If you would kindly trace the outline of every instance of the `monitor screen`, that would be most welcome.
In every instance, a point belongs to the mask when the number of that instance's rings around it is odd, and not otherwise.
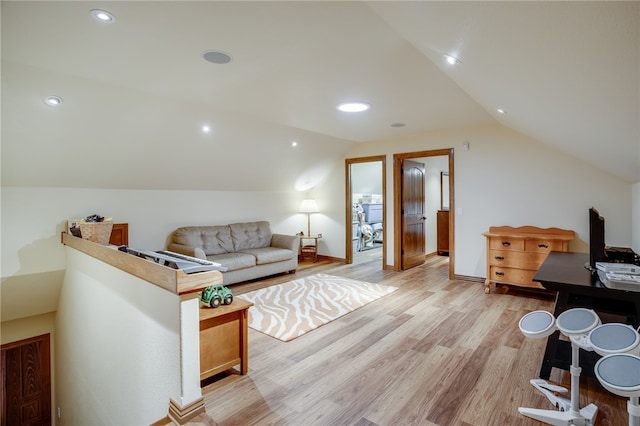
[[[596,262],[602,262],[606,261],[605,246],[605,220],[594,207],[589,209],[589,238],[590,260],[590,265],[594,270],[596,266]]]

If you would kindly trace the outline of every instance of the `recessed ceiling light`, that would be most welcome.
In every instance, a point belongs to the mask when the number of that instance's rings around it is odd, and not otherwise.
[[[497,112],[501,114],[506,114],[506,111],[500,108],[499,109],[498,107]]]
[[[396,122],[397,123],[392,123],[391,126],[392,127],[396,128],[403,127],[407,124],[404,123]]]
[[[338,105],[337,109],[344,112],[362,112],[370,109],[371,105],[367,103],[361,102],[352,102],[348,103],[345,103]]]
[[[202,53],[203,58],[207,61],[216,64],[225,64],[231,62],[232,59],[230,55],[224,52],[215,50],[207,51]]]
[[[446,59],[447,62],[452,65],[461,63],[461,60],[453,56],[444,54],[446,55],[443,55]]]
[[[292,141],[291,144],[292,147],[296,147],[298,146],[298,142],[296,141]]]
[[[203,125],[202,127],[202,131],[205,133],[209,133],[211,130],[210,126],[206,125]]]
[[[52,95],[51,96],[47,96],[44,100],[44,101],[47,105],[56,107],[61,105],[63,102],[62,98],[58,96]]]
[[[99,9],[94,9],[90,11],[90,15],[95,19],[101,22],[112,23],[116,21],[116,19],[114,15],[107,11]]]

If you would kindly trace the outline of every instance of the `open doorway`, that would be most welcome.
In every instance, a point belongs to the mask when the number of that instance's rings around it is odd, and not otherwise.
[[[394,224],[394,270],[401,271],[403,267],[404,244],[412,239],[405,234],[403,219],[403,169],[405,161],[415,160],[425,164],[425,184],[424,233],[426,240],[424,241],[425,255],[446,255],[449,259],[449,278],[453,279],[455,253],[454,248],[454,215],[449,213],[454,211],[454,169],[453,148],[397,154],[394,154],[394,198],[393,202]]]
[[[347,264],[362,261],[375,261],[380,263],[382,270],[386,264],[385,236],[386,204],[386,156],[375,156],[345,160],[346,192],[346,210],[345,227],[346,231],[345,260]]]

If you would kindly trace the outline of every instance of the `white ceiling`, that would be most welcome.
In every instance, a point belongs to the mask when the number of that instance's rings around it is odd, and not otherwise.
[[[499,123],[580,158],[630,182],[640,182],[640,2],[402,2],[301,2],[127,1],[58,2],[2,1],[2,185],[185,189],[274,190],[310,186],[356,143],[383,140],[433,131]],[[370,102],[374,108],[360,115],[345,115],[334,108],[339,102],[352,99]],[[203,61],[201,53],[215,48],[230,53],[234,61],[219,66]],[[118,18],[114,24],[97,23],[88,13],[92,8],[106,8]],[[41,101],[49,93],[63,97],[63,107],[52,109]],[[452,67],[443,60],[445,52],[458,56],[463,62]],[[211,134],[202,134],[199,129],[205,122],[213,127]],[[406,127],[390,127],[395,122],[406,123]],[[506,109],[507,115],[497,114],[496,108]]]

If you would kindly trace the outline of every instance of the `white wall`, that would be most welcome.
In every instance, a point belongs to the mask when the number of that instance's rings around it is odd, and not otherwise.
[[[588,247],[587,209],[593,205],[606,219],[606,240],[609,245],[632,246],[632,190],[631,185],[559,151],[500,126],[495,126],[431,134],[388,142],[360,144],[345,157],[352,158],[387,154],[387,264],[393,264],[393,163],[392,154],[447,148],[455,148],[455,201],[462,214],[455,213],[456,274],[484,277],[484,232],[492,225],[556,227],[576,230],[576,239],[570,246],[570,250],[586,252]],[[306,216],[297,212],[301,199],[310,194],[317,200],[320,212],[311,217],[311,231],[323,233],[318,253],[339,258],[344,258],[345,185],[344,159],[339,159],[328,172],[326,180],[308,193],[282,192],[167,191],[2,187],[2,277],[47,271],[58,271],[63,268],[64,258],[59,234],[67,217],[81,217],[95,213],[113,216],[116,222],[128,222],[130,227],[130,245],[145,248],[162,248],[170,232],[179,226],[265,219],[270,221],[275,232],[294,233],[306,229]],[[459,149],[464,141],[471,143],[469,152]]]
[[[84,217],[96,213],[106,216],[113,216],[114,222],[129,222],[129,246],[147,249],[161,249],[165,247],[166,239],[177,227],[191,225],[218,224],[256,220],[269,220],[273,231],[293,234],[306,227],[306,216],[297,212],[304,194],[293,192],[244,192],[132,190],[71,188],[46,188],[2,187],[2,277],[60,270],[64,269],[65,256],[59,237],[67,218]]]
[[[489,227],[502,225],[521,226],[556,227],[575,230],[576,238],[570,245],[570,251],[588,252],[588,208],[594,206],[606,219],[606,240],[609,245],[631,246],[632,210],[631,185],[570,156],[501,126],[493,126],[430,134],[374,144],[360,144],[348,153],[348,158],[387,154],[387,176],[388,200],[393,198],[393,154],[448,148],[454,148],[455,186],[455,274],[478,277],[485,277],[485,241],[482,235]],[[387,203],[387,226],[389,235],[393,235],[393,211],[391,203]],[[388,238],[387,254],[388,264],[393,262],[393,240]],[[471,144],[468,152],[460,148],[465,141]]]
[[[351,180],[352,192],[355,194],[382,194],[382,161],[371,161],[373,162],[355,163],[351,165]],[[354,203],[358,201],[353,198]]]
[[[71,248],[66,248],[67,266],[60,302],[56,316],[56,358],[55,369],[57,373],[55,406],[61,408],[61,417],[57,424],[78,425],[134,425],[151,424],[167,415],[170,397],[176,399],[181,395],[180,328],[180,297]]]

